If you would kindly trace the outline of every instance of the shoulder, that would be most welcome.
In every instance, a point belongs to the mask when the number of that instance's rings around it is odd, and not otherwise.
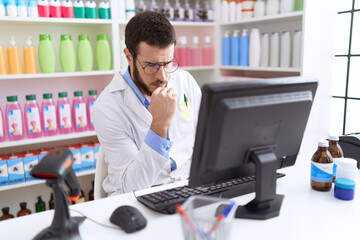
[[[192,75],[187,71],[186,70],[178,69],[177,71],[173,73],[171,77],[173,81],[174,81],[176,85],[181,85],[189,87],[197,87],[198,85],[196,81]]]

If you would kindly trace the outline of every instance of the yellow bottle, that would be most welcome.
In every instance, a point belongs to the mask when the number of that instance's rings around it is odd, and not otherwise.
[[[28,74],[32,74],[37,73],[36,57],[36,53],[35,49],[32,45],[31,35],[30,37],[29,35],[25,46],[23,49],[24,65],[25,73]]]
[[[6,55],[5,50],[3,47],[2,48],[0,43],[0,75],[6,75],[7,73],[6,59]]]
[[[22,74],[21,61],[20,53],[20,49],[15,45],[16,43],[14,39],[14,36],[11,36],[10,39],[10,45],[7,49],[7,55],[9,70],[9,74]]]

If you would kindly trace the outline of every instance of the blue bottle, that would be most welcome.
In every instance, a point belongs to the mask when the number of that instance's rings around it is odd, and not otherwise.
[[[229,66],[231,62],[231,44],[230,33],[229,31],[225,31],[224,38],[223,36],[222,43],[222,65],[227,66]]]
[[[239,30],[234,30],[233,37],[232,35],[231,42],[231,65],[234,66],[239,66],[240,64],[240,34]]]
[[[240,38],[240,66],[249,66],[249,41],[248,30],[246,29],[244,29]]]

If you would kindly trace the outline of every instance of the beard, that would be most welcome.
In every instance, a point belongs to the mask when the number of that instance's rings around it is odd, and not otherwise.
[[[152,93],[146,84],[145,84],[140,75],[138,69],[136,65],[136,61],[134,57],[133,64],[134,68],[133,73],[133,80],[135,83],[135,84],[142,93],[148,95],[146,96],[151,96],[152,94]]]

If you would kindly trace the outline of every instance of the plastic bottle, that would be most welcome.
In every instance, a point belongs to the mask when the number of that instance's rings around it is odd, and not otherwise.
[[[174,20],[177,21],[184,21],[184,9],[180,4],[179,0],[177,0],[175,1],[174,14]]]
[[[74,72],[76,69],[76,54],[74,46],[70,34],[62,34],[61,37],[59,53],[60,64],[63,72]]]
[[[67,98],[67,92],[61,92],[59,94],[58,92],[57,112],[57,116],[58,118],[57,123],[58,123],[59,129],[60,134],[67,134],[72,132],[73,130],[72,117],[72,111],[70,102]]]
[[[146,12],[147,10],[147,8],[143,0],[141,0],[138,2],[140,3],[136,5],[135,11],[136,15],[142,13]]]
[[[11,141],[18,140],[22,140],[24,137],[24,122],[21,108],[18,103],[17,100],[17,96],[8,96],[7,98],[7,102],[5,111],[6,131],[7,129],[8,139]]]
[[[38,200],[35,204],[36,213],[37,212],[41,212],[46,210],[45,202],[42,200],[41,196],[38,196],[37,198]]]
[[[18,16],[21,17],[27,17],[28,15],[27,8],[25,0],[18,0],[17,3],[17,8]]]
[[[177,48],[178,50],[178,61],[180,66],[182,67],[189,66],[189,49],[187,45],[187,37],[185,36],[180,36],[179,40],[179,44]]]
[[[48,0],[39,0],[38,3],[38,13],[40,17],[50,17],[50,6]]]
[[[296,68],[300,68],[301,62],[301,52],[302,44],[301,46],[302,36],[302,31],[300,30],[296,30],[293,35],[292,53],[292,67]]]
[[[242,18],[242,4],[241,0],[238,0],[236,6],[236,21],[240,21]]]
[[[3,114],[1,107],[0,108],[0,142],[6,141],[5,140],[5,124]]]
[[[5,220],[10,219],[15,217],[13,215],[9,213],[9,207],[4,207],[3,209],[2,207],[2,211],[3,215],[0,217],[0,221],[1,221]]]
[[[269,65],[269,34],[267,33],[263,33],[261,37],[261,49],[260,66],[263,67],[268,67]]]
[[[94,199],[94,181],[92,181],[92,188],[89,192],[88,197],[89,195],[89,201],[95,200]]]
[[[76,0],[78,1],[74,1],[74,17],[77,18],[85,18],[85,8],[84,4],[82,0]]]
[[[51,193],[51,194],[48,204],[49,202],[49,209],[55,209],[55,202],[53,193]]]
[[[4,17],[6,15],[5,6],[3,2],[3,0],[0,0],[0,17]]]
[[[311,185],[312,189],[319,191],[328,191],[331,189],[333,180],[333,161],[331,156],[328,150],[328,145],[329,147],[328,141],[324,140],[319,140],[318,145],[318,149],[313,155],[311,161]]]
[[[249,66],[252,67],[259,67],[260,63],[261,46],[260,41],[260,33],[258,28],[252,28],[250,33],[249,44]]]
[[[205,41],[204,39],[205,44],[203,45],[202,52],[203,56],[202,57],[202,65],[207,66],[215,65],[214,64],[214,47],[212,46],[211,37],[209,36],[205,36]]]
[[[73,116],[74,128],[75,132],[82,132],[87,130],[88,126],[87,121],[86,104],[82,96],[83,95],[82,91],[75,91],[74,93],[73,106],[72,104],[73,110]]]
[[[133,17],[135,16],[135,1],[133,0],[126,0],[125,2],[125,6],[126,20],[128,21]]]
[[[230,19],[229,14],[229,4],[228,0],[222,0],[221,3],[221,16],[222,22],[226,23],[227,21],[228,23]]]
[[[95,1],[86,1],[85,4],[85,17],[89,19],[95,19],[97,18],[97,14],[96,3]]]
[[[88,122],[89,130],[93,131],[94,129],[94,127],[91,115],[91,108],[93,107],[95,100],[96,102],[97,94],[97,90],[89,90],[89,94],[87,102],[87,118]]]
[[[353,180],[356,184],[358,181],[358,173],[359,171],[357,167],[357,160],[350,158],[340,158],[338,161],[336,171],[336,178],[341,179],[341,178],[345,178]]]
[[[56,62],[55,50],[51,40],[51,38],[49,34],[41,34],[39,37],[38,55],[40,68],[42,73],[53,73],[55,72]]]
[[[201,8],[199,0],[196,0],[195,4],[194,13],[194,21],[200,22],[203,21],[203,8]]]
[[[231,63],[229,63],[233,66],[239,66],[240,64],[240,31],[238,30],[234,30],[233,35],[231,38],[231,54],[230,52],[231,58]]]
[[[251,0],[242,0],[242,18],[245,19],[249,19],[253,17],[254,15],[254,7],[255,1]]]
[[[206,0],[204,9],[203,10],[203,20],[206,22],[214,22],[215,18],[214,10],[211,5],[209,1],[210,0]]]
[[[92,71],[93,69],[93,53],[91,44],[89,40],[89,36],[86,34],[82,34],[84,35],[79,35],[77,50],[77,54],[79,70],[82,71]]]
[[[228,4],[229,4],[228,9],[229,9],[228,14],[229,16],[228,17],[230,22],[234,22],[236,19],[236,0],[230,0]]]
[[[118,19],[120,23],[126,23],[126,0],[120,0],[116,1],[118,2],[117,7],[118,5]]]
[[[222,51],[221,49],[222,55],[222,65],[227,66],[229,66],[231,63],[231,42],[230,33],[229,31],[225,31],[222,41]]]
[[[17,10],[16,1],[14,0],[8,0],[7,3],[6,7],[7,15],[7,16],[12,17],[17,17],[18,13],[17,15]]]
[[[120,67],[121,69],[125,69],[128,65],[128,63],[125,55],[124,52],[123,52],[126,47],[125,42],[125,37],[124,33],[123,33],[120,38]]]
[[[95,56],[96,54],[96,63],[99,71],[100,70],[110,70],[111,66],[111,52],[110,45],[109,43],[106,35],[97,35],[96,51]]]
[[[195,12],[194,10],[190,5],[188,1],[189,0],[185,0],[184,16],[184,20],[187,21],[194,21],[195,19]]]
[[[294,11],[302,11],[303,9],[303,0],[295,0],[294,7]]]
[[[44,136],[52,136],[57,134],[58,125],[57,124],[57,120],[56,107],[54,101],[53,103],[52,93],[46,93],[44,94],[43,95],[42,110],[42,114],[43,130]]]
[[[50,6],[50,17],[62,18],[61,17],[61,5],[60,0],[50,0],[49,4]]]
[[[26,215],[30,215],[31,213],[31,212],[28,208],[27,210],[27,206],[26,208],[27,204],[26,202],[22,202],[19,204],[21,209],[18,211],[17,216],[18,217],[24,216]]]
[[[341,147],[338,142],[339,141],[339,137],[337,136],[329,136],[329,145],[328,150],[330,153],[332,157],[333,161],[333,180],[335,180],[336,176],[336,170],[339,163],[340,159],[344,158],[344,155]]]
[[[99,18],[102,19],[111,19],[111,16],[110,5],[109,1],[104,1],[100,2],[98,11],[99,13]]]
[[[161,9],[162,14],[170,21],[174,20],[174,8],[170,6],[169,1],[167,0],[165,0],[163,7]]]
[[[29,0],[28,3],[28,16],[31,17],[37,17],[39,16],[38,12],[38,8],[37,4],[35,0]]]
[[[279,0],[267,0],[266,9],[266,14],[267,16],[272,15],[278,14],[279,12]]]
[[[271,35],[270,40],[270,61],[269,66],[272,67],[278,67],[279,65],[279,35],[277,32],[273,32]]]
[[[37,138],[42,136],[42,127],[40,115],[40,110],[38,105],[36,101],[36,97],[35,93],[30,95],[26,95],[26,101],[24,109],[24,113],[25,123],[27,135],[28,138]]]
[[[240,38],[240,66],[249,66],[249,43],[248,30],[246,29],[244,29]]]
[[[257,0],[254,5],[254,17],[263,17],[265,14],[265,2],[262,0]]]
[[[283,68],[288,68],[290,67],[291,55],[291,39],[290,34],[288,31],[284,31],[282,34],[281,39],[280,58],[280,67]]]
[[[160,8],[157,4],[155,0],[151,0],[151,3],[148,7],[148,11],[157,12],[157,13],[161,13],[161,9]]]
[[[23,49],[24,65],[25,73],[28,74],[32,74],[37,73],[36,58],[36,51],[32,44],[31,36],[28,36],[25,47]]]
[[[9,74],[22,74],[21,59],[20,54],[20,50],[16,45],[16,43],[13,35],[12,37],[11,35],[9,43],[10,45],[7,49],[7,57],[9,69]]]
[[[74,8],[72,3],[71,0],[63,0],[61,6],[62,17],[65,18],[73,18],[74,16]]]
[[[199,43],[199,37],[197,36],[193,36],[192,46],[190,47],[189,52],[189,65],[192,66],[200,66],[202,62],[202,54],[201,49]]]
[[[293,11],[294,9],[294,0],[280,0],[280,13],[288,13]]]
[[[7,67],[6,58],[6,54],[5,47],[4,49],[1,45],[1,41],[0,44],[0,75],[6,75],[7,73]]]

